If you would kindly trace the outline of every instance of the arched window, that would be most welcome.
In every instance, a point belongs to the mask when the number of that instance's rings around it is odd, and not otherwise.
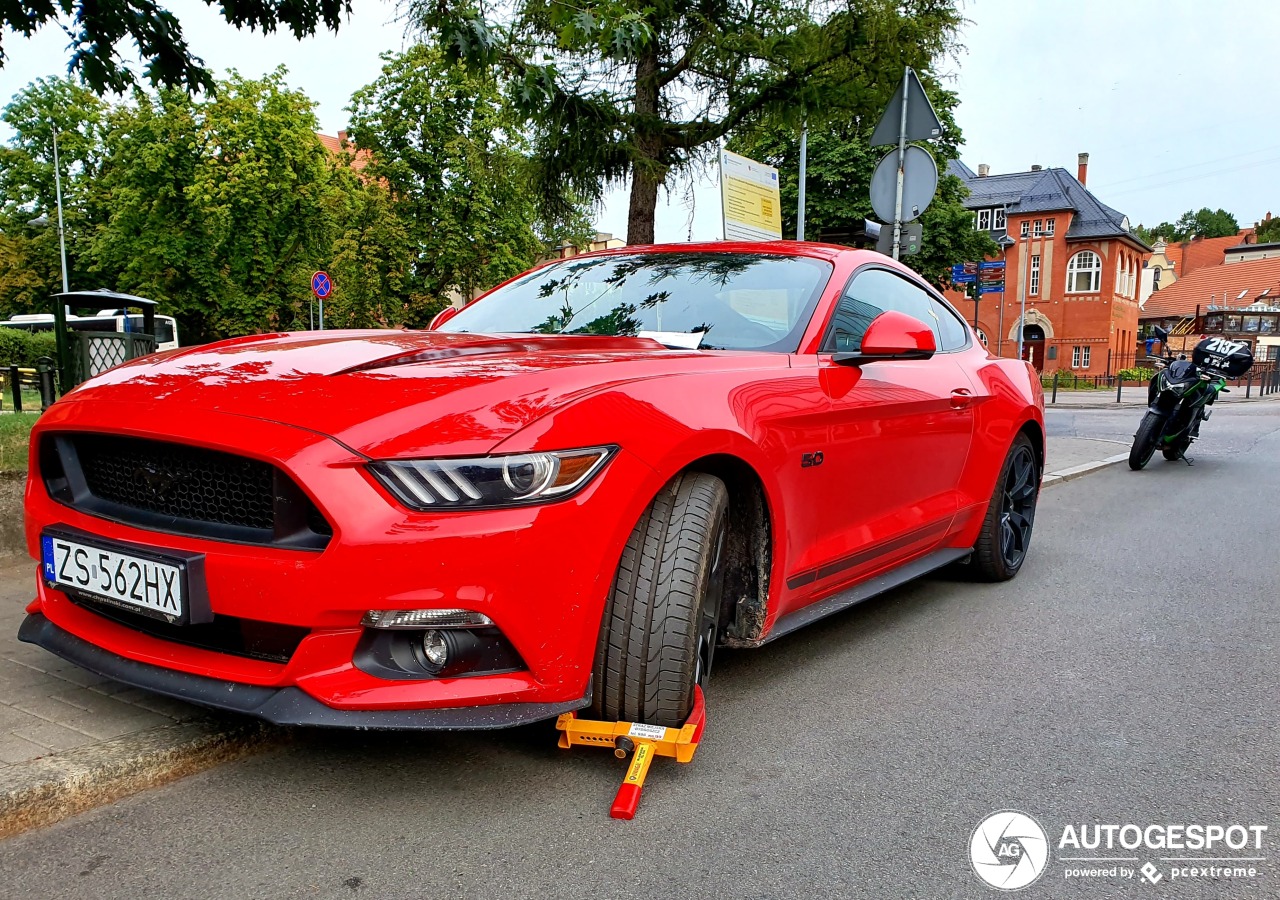
[[[979,340],[980,340],[984,347],[988,345],[988,341],[986,336],[983,330],[979,328],[975,328],[975,331]]]
[[[1097,293],[1100,288],[1102,265],[1100,256],[1092,251],[1085,250],[1077,253],[1068,261],[1066,292],[1071,293]]]
[[[1159,290],[1162,271],[1163,271],[1161,266],[1155,266],[1153,269],[1153,290]]]

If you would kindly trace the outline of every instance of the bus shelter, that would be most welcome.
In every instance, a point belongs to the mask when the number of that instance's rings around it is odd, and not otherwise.
[[[60,391],[64,393],[83,381],[127,361],[156,352],[155,313],[157,302],[143,297],[99,289],[54,294],[54,326]],[[140,312],[143,320],[141,331],[73,331],[68,328],[67,316],[89,308],[96,311],[107,307]]]

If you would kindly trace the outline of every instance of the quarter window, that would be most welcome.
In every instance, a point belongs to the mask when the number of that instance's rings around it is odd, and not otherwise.
[[[1067,293],[1096,293],[1100,288],[1101,272],[1102,268],[1101,259],[1097,254],[1091,251],[1085,250],[1077,253],[1068,261],[1066,289]]]

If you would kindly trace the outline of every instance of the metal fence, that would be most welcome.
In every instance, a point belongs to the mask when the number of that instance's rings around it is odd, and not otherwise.
[[[1050,395],[1050,403],[1056,402],[1058,390],[1086,390],[1104,393],[1114,389],[1116,402],[1121,402],[1123,387],[1143,387],[1149,383],[1149,377],[1143,378],[1123,377],[1119,374],[1087,376],[1076,376],[1067,369],[1041,375],[1041,385]],[[1257,363],[1242,377],[1226,381],[1234,390],[1243,388],[1246,399],[1280,393],[1280,363],[1273,361]],[[1141,368],[1152,368],[1150,364]]]

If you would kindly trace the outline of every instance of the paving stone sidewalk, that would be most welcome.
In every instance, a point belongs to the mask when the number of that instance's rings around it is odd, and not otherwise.
[[[16,636],[26,605],[33,596],[37,563],[21,557],[9,557],[0,563],[0,770],[52,754],[69,751],[167,725],[188,721],[204,715],[199,708],[99,677],[59,658],[36,646],[19,642]]]

